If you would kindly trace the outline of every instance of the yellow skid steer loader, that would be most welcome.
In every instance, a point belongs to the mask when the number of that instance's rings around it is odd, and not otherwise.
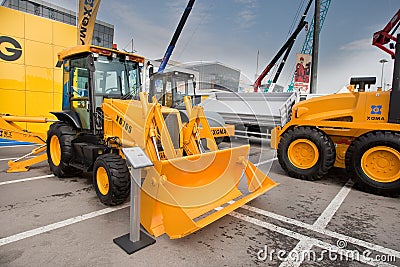
[[[395,36],[390,32],[395,32],[400,24],[400,8],[384,29],[374,34],[373,44],[390,54],[394,60],[393,79],[391,91],[383,91],[381,87],[374,91],[366,91],[366,87],[376,83],[376,77],[354,77],[350,79],[349,93],[336,94],[314,98],[293,105],[291,120],[285,125],[276,127],[271,134],[271,147],[277,149],[279,162],[282,167],[290,176],[301,179],[314,180],[321,179],[333,167],[345,168],[360,188],[373,193],[396,196],[400,194],[400,40],[400,33]],[[391,40],[396,42],[395,50],[385,47]]]

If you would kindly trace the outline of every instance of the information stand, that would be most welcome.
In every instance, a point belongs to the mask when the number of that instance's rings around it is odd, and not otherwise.
[[[131,172],[130,209],[130,233],[124,235],[113,240],[117,245],[123,249],[126,253],[131,254],[147,246],[154,244],[157,241],[140,229],[140,202],[141,180],[141,168],[152,166],[154,165],[140,147],[130,147],[128,148],[122,148],[122,152],[124,153],[128,167]]]

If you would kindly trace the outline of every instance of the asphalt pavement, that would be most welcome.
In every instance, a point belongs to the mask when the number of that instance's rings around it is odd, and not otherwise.
[[[265,142],[251,142],[250,160],[255,164],[279,185],[244,206],[206,227],[186,237],[172,240],[165,235],[158,237],[155,244],[129,255],[113,243],[113,239],[127,233],[129,229],[129,201],[119,207],[109,208],[100,203],[93,188],[91,174],[85,174],[81,177],[60,179],[52,175],[46,161],[22,173],[7,173],[7,160],[22,156],[31,150],[33,146],[0,147],[0,266],[366,266],[400,266],[400,199],[372,195],[358,190],[343,170],[334,168],[320,181],[303,181],[288,177],[280,167],[274,151],[269,148],[269,143]],[[238,145],[246,143],[246,139],[236,139],[231,144]]]

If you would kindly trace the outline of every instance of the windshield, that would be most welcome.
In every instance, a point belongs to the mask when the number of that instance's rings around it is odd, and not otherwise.
[[[95,61],[94,83],[95,95],[109,95],[117,97],[128,96],[135,96],[139,93],[140,83],[140,79],[138,63],[129,61],[121,60],[118,58],[112,58],[100,55]]]

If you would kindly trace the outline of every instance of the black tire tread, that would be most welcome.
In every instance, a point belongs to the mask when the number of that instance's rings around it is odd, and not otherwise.
[[[121,156],[114,154],[105,154],[98,157],[94,165],[93,180],[96,192],[100,199],[102,203],[108,206],[113,206],[121,204],[128,198],[130,191],[130,174],[125,161]],[[96,174],[97,168],[101,166],[104,167],[109,175],[109,193],[107,196],[103,196],[99,191],[97,187]]]
[[[299,179],[312,181],[319,180],[327,174],[334,164],[336,156],[336,150],[333,142],[326,134],[316,128],[307,126],[303,126],[290,129],[285,133],[284,133],[278,146],[277,156],[281,166],[289,176]],[[316,144],[323,157],[323,160],[318,160],[317,164],[307,170],[298,169],[291,164],[287,156],[287,150],[291,142],[299,138],[306,138],[315,143],[320,142]]]
[[[375,183],[371,182],[360,177],[361,173],[357,169],[356,163],[358,162],[357,158],[362,156],[358,152],[364,153],[368,149],[372,146],[385,145],[393,146],[397,146],[397,150],[400,151],[400,133],[393,132],[387,131],[373,131],[375,132],[370,132],[363,135],[354,140],[349,147],[346,153],[345,162],[346,170],[350,175],[356,184],[358,188],[369,193],[386,196],[395,197],[400,196],[400,179],[392,183],[385,185],[380,186]]]
[[[48,162],[51,170],[54,174],[60,178],[74,176],[83,172],[73,167],[69,166],[69,164],[72,158],[72,141],[76,136],[77,132],[72,126],[65,122],[56,122],[51,125],[48,132],[47,139],[47,148]],[[54,166],[52,163],[50,153],[50,140],[52,135],[56,135],[59,139],[60,144],[61,148],[61,161],[59,166]]]

